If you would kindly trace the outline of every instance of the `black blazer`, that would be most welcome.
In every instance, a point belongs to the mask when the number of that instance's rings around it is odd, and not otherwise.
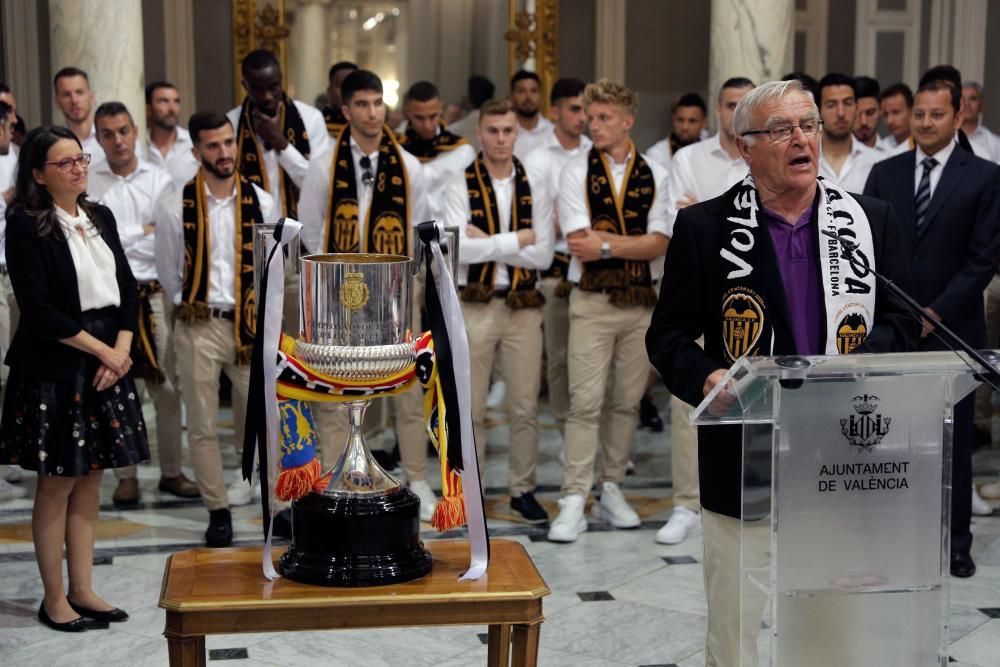
[[[975,348],[985,343],[985,324],[983,292],[996,271],[1000,241],[1000,167],[956,146],[944,167],[930,202],[925,224],[918,238],[915,221],[916,151],[912,150],[875,164],[866,183],[865,194],[890,203],[897,214],[905,251],[911,264],[914,282],[912,295],[924,306],[929,306],[939,313],[945,323]],[[921,340],[920,349],[947,349],[932,335]]]
[[[724,244],[734,194],[730,191],[720,197],[680,210],[668,249],[660,295],[646,337],[647,351],[652,363],[672,393],[694,407],[702,401],[704,383],[710,373],[730,365],[724,357],[722,308],[724,268],[719,250]],[[742,434],[739,426],[698,427],[701,504],[709,511],[740,518]],[[915,349],[919,325],[904,303],[879,285],[876,290],[874,327],[858,352],[889,352]],[[891,207],[881,201],[853,194],[868,217],[873,236],[875,268],[905,288],[909,286],[909,269]],[[782,279],[768,232],[758,235],[765,245],[762,253],[765,261],[758,279],[774,331],[776,355],[796,353]],[[694,342],[704,335],[704,350]],[[818,226],[814,246],[819,254]],[[813,206],[814,221],[819,207]]]
[[[35,218],[18,209],[8,217],[6,231],[6,255],[9,274],[20,313],[18,325],[4,362],[31,376],[50,380],[69,379],[79,366],[80,359],[89,355],[58,341],[74,336],[83,329],[76,271],[67,242],[53,237],[38,238]],[[119,330],[136,330],[138,307],[137,285],[123,250],[112,211],[103,206],[95,205],[101,224],[102,235],[115,257],[117,280],[122,302],[118,310]]]

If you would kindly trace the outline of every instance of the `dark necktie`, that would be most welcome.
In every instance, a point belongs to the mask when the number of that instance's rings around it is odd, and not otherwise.
[[[930,174],[939,161],[932,157],[927,157],[922,160],[923,172],[916,192],[915,201],[915,215],[916,229],[919,236],[923,228],[931,197],[930,186]]]

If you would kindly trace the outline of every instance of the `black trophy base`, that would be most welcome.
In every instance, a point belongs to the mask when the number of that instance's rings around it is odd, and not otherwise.
[[[403,487],[387,493],[368,496],[329,496],[310,494],[292,503],[292,543],[279,561],[278,568],[282,575],[292,580],[313,585],[340,587],[355,587],[389,585],[419,578],[431,572],[432,558],[420,539],[419,499],[411,490]]]

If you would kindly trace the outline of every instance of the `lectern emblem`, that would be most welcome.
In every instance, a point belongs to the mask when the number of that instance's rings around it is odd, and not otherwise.
[[[867,394],[854,397],[854,409],[856,414],[840,420],[843,434],[851,445],[870,452],[874,446],[878,445],[889,430],[891,418],[883,416],[879,413],[875,413],[880,399],[876,396]]]
[[[353,311],[361,308],[368,303],[370,295],[368,287],[364,281],[364,273],[346,273],[344,282],[341,286],[340,293],[340,300],[347,308]]]

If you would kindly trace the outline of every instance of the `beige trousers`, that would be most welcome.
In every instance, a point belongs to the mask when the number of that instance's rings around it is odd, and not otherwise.
[[[682,507],[694,511],[700,511],[700,498],[697,433],[697,428],[689,423],[688,416],[692,407],[672,395],[670,404],[671,418],[671,460],[672,482],[674,491],[673,502],[675,507]],[[703,346],[703,339],[699,338],[698,344]]]
[[[1000,347],[1000,275],[995,274],[984,292],[986,327],[987,327],[985,349],[995,349]],[[984,383],[976,391],[976,400],[975,419],[977,427],[990,432],[994,410],[992,403],[993,390],[988,384]]]
[[[427,476],[427,445],[428,441],[423,414],[423,391],[418,383],[408,390],[396,396],[378,399],[372,403],[388,401],[392,421],[399,443],[401,464],[407,481],[425,480]],[[328,469],[334,465],[343,451],[347,438],[347,418],[346,409],[338,403],[312,403],[312,408],[320,446],[320,457],[324,469]],[[417,336],[420,329],[420,307],[423,302],[423,279],[414,279],[412,307],[412,329]],[[376,428],[381,420],[372,417],[378,413],[377,409],[366,414],[365,425],[367,436]]]
[[[619,308],[610,304],[608,295],[574,289],[570,296],[569,313],[568,372],[570,404],[565,430],[565,463],[562,490],[564,494],[588,495],[594,480],[594,463],[599,447],[602,454],[602,468],[599,481],[621,482],[625,477],[628,458],[638,421],[639,402],[645,390],[649,369],[644,337],[650,322],[652,309],[640,307]]]
[[[218,435],[219,385],[220,372],[225,372],[232,384],[232,398],[236,453],[242,454],[250,370],[249,365],[235,364],[236,346],[233,321],[213,318],[205,321],[187,322],[177,321],[174,332],[177,365],[188,422],[188,441],[192,465],[201,494],[209,511],[229,507]]]
[[[543,313],[541,308],[510,309],[501,298],[484,303],[463,302],[462,306],[470,348],[472,415],[480,469],[484,466],[487,440],[486,423],[486,406],[491,371],[497,359],[506,385],[506,403],[509,420],[509,446],[508,485],[511,497],[535,490],[538,453],[537,403],[540,386],[543,343]]]
[[[19,312],[9,275],[4,271],[0,276],[0,380],[5,386],[10,368],[3,363],[19,320]]]
[[[564,433],[569,406],[567,351],[569,332],[569,297],[557,297],[554,292],[562,279],[546,278],[540,281],[540,288],[545,298],[543,327],[546,364],[546,375],[549,406],[561,434]]]
[[[167,380],[159,385],[137,380],[138,390],[148,392],[152,400],[156,416],[157,450],[161,476],[170,478],[177,477],[181,472],[182,451],[181,428],[181,401],[176,370],[176,357],[174,348],[170,313],[173,307],[166,296],[162,291],[150,297],[155,344],[159,362]],[[113,469],[117,479],[135,478],[137,474],[135,465]]]
[[[744,567],[765,567],[769,560],[770,518],[749,522],[704,510],[703,515],[704,547],[704,577],[708,608],[708,632],[706,646],[706,667],[738,667],[742,656],[742,667],[757,665],[757,640],[768,596],[752,583],[743,584],[742,627],[741,637],[741,529],[746,543],[744,547]]]

